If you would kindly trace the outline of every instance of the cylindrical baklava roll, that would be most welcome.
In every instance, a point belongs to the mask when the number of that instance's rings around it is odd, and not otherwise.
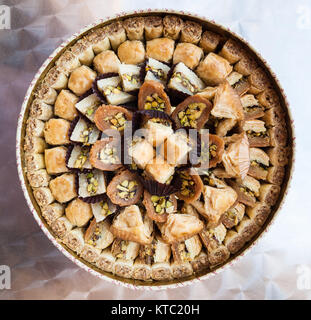
[[[80,254],[85,244],[84,241],[84,230],[81,228],[77,228],[73,229],[66,234],[63,239],[63,243],[73,251],[79,254]]]
[[[51,178],[50,176],[45,169],[40,169],[36,171],[27,172],[27,177],[31,186],[35,188],[42,187],[47,187]]]
[[[43,153],[44,151],[47,147],[45,140],[40,137],[32,136],[33,135],[28,135],[25,137],[24,146],[24,151],[28,153]]]
[[[108,26],[108,37],[110,41],[111,47],[114,49],[112,50],[117,50],[118,46],[126,40],[126,33],[124,28],[123,27],[121,22],[119,21],[113,23]]]
[[[44,83],[54,89],[58,90],[62,89],[66,87],[68,82],[68,79],[66,75],[63,71],[56,66],[52,68],[51,68],[47,74],[44,80]]]
[[[33,191],[34,196],[37,202],[40,207],[44,207],[52,203],[55,199],[51,191],[48,187],[38,187],[40,188],[35,188]]]
[[[32,104],[30,108],[30,117],[46,121],[53,117],[53,108],[51,105],[47,104],[41,100],[37,99],[35,99],[32,103]]]
[[[69,49],[65,51],[55,63],[56,66],[61,70],[68,76],[72,71],[81,65],[79,60]]]
[[[90,33],[86,35],[86,40],[87,38],[88,43],[92,45],[93,53],[98,54],[103,51],[107,50],[111,48],[110,43],[108,36],[107,26],[103,28],[100,28],[90,32]]]
[[[198,44],[201,39],[202,30],[202,26],[199,24],[193,21],[185,21],[182,29],[181,32],[180,42],[187,42],[195,44]]]
[[[183,21],[180,17],[173,15],[168,15],[163,18],[163,36],[171,39],[176,40],[179,38],[180,32],[183,27]]]
[[[129,40],[144,40],[144,29],[145,21],[143,17],[132,17],[134,18],[129,18],[123,21],[123,26],[125,29]]]
[[[158,16],[148,16],[144,18],[145,28],[145,39],[148,40],[149,40],[162,37],[163,31],[163,25],[162,18]]]
[[[73,226],[69,220],[64,216],[62,216],[54,221],[51,225],[51,228],[52,230],[55,234],[57,238],[62,239],[64,238],[67,233],[71,230],[72,230]]]
[[[39,100],[43,101],[45,103],[50,105],[54,104],[55,101],[57,96],[57,91],[51,87],[43,83],[41,83],[37,89],[35,93],[35,97]]]
[[[92,62],[94,58],[94,54],[92,46],[87,40],[88,39],[80,39],[71,47],[71,51],[75,57],[79,60],[81,64],[86,65],[90,65]]]
[[[257,202],[254,207],[247,207],[246,212],[247,216],[254,221],[255,221],[256,224],[260,226],[263,226],[271,211],[271,207],[268,205],[262,202]]]
[[[57,202],[54,202],[42,208],[41,213],[42,211],[42,216],[44,217],[48,224],[49,225],[50,225],[56,220],[62,216],[63,216],[65,208],[63,207],[65,206]]]
[[[86,243],[82,250],[80,256],[87,261],[91,263],[96,263],[100,256],[102,250],[94,247],[94,246],[87,244]]]
[[[44,131],[44,122],[38,119],[34,118],[28,118],[27,122],[26,123],[26,135],[29,136],[39,137],[43,137]]]
[[[108,249],[103,250],[96,262],[97,267],[107,272],[112,272],[113,270],[114,264],[116,260],[116,259],[113,255],[110,250],[110,248],[106,248]]]
[[[41,169],[45,168],[45,165],[44,158],[43,154],[35,153],[26,153],[25,156],[27,172],[32,172]]]

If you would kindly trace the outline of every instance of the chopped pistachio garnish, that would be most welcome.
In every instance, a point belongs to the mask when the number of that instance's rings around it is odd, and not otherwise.
[[[165,107],[165,103],[163,99],[156,93],[153,93],[151,96],[147,96],[145,101],[144,108],[147,110],[155,110],[164,111]]]
[[[126,124],[126,119],[123,113],[121,111],[113,116],[109,116],[105,118],[104,117],[104,121],[110,121],[108,122],[112,125],[110,127],[119,131],[123,131],[124,130],[125,122]]]
[[[251,190],[245,186],[240,186],[239,188],[241,192],[245,193],[243,194],[249,195],[253,197],[258,197],[259,195],[259,194]]]
[[[181,191],[180,192],[183,196],[188,197],[192,197],[194,194],[195,184],[191,176],[180,173],[179,175],[182,181]]]
[[[146,65],[145,70],[147,73],[148,71],[152,72],[155,77],[163,81],[164,81],[168,78],[167,77],[165,73],[162,69],[158,69],[149,65]]]
[[[77,158],[74,163],[73,167],[75,168],[82,169],[83,167],[83,166],[87,160],[88,156],[88,151],[89,150],[81,148],[81,153]]]
[[[83,144],[85,145],[89,145],[89,142],[90,136],[94,128],[92,126],[88,126],[81,132],[80,136],[82,139]]]
[[[119,197],[125,200],[133,199],[136,193],[138,185],[137,181],[133,180],[132,181],[124,180],[117,186],[118,194]]]
[[[250,164],[252,166],[260,167],[265,170],[269,169],[267,168],[269,167],[255,160],[252,160]]]
[[[185,245],[185,243],[180,243],[178,246],[178,250],[180,257],[182,260],[182,261],[186,262],[191,260],[190,255],[190,254],[187,250],[187,249]]]
[[[174,210],[173,202],[171,201],[169,196],[162,196],[152,195],[151,198],[150,198],[153,205],[156,213],[161,215],[167,213],[172,213]]]
[[[135,75],[128,73],[124,74],[122,74],[123,81],[124,80],[130,82],[133,84],[137,84],[139,81],[139,76],[137,75]]]
[[[88,173],[87,176],[87,184],[88,182],[87,189],[88,193],[90,193],[92,195],[96,194],[98,187],[98,180],[95,178],[93,173]]]
[[[107,201],[103,201],[101,202],[100,203],[101,209],[101,213],[103,216],[107,216],[113,213],[111,211],[109,208],[108,202]]]
[[[203,111],[206,107],[207,106],[203,103],[191,103],[186,107],[184,111],[180,111],[178,114],[178,117],[182,126],[188,127],[197,128],[197,120],[200,118]]]
[[[199,88],[195,85],[190,82],[183,74],[179,72],[175,72],[172,77],[173,78],[178,82],[180,83],[189,90],[192,94],[199,92]]]
[[[98,159],[104,163],[115,164],[119,161],[119,159],[117,153],[117,149],[108,145],[107,144],[104,148],[99,151],[98,155]]]
[[[107,97],[108,96],[112,94],[118,94],[122,92],[122,90],[121,86],[118,85],[117,87],[109,86],[108,86],[104,89],[104,93]]]
[[[251,130],[247,130],[247,132],[246,130],[247,136],[252,137],[265,137],[269,136],[268,131],[256,132]]]

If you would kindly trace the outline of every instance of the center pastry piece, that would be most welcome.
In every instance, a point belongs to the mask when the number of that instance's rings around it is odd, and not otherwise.
[[[129,18],[92,30],[64,51],[36,90],[26,127],[25,148],[26,173],[35,198],[53,235],[77,256],[100,269],[120,277],[154,282],[185,278],[211,270],[227,262],[231,255],[240,251],[260,230],[278,200],[286,168],[288,155],[285,112],[265,70],[257,64],[251,53],[234,40],[209,30],[203,30],[200,24],[169,15]]]

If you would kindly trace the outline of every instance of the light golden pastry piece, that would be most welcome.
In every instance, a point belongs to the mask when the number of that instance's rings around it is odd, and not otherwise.
[[[224,38],[224,37],[219,34],[215,33],[211,31],[205,31],[202,35],[200,42],[200,45],[203,49],[205,53],[214,52],[222,42]],[[230,62],[228,58],[227,60]]]
[[[270,163],[274,166],[284,166],[288,164],[290,156],[290,151],[288,147],[286,147],[276,146],[278,147],[268,148],[266,151],[269,157],[270,161]]]
[[[141,67],[138,66],[133,64],[120,64],[119,69],[119,74],[122,81],[123,90],[126,92],[136,91],[140,88],[142,84],[140,79]]]
[[[118,259],[126,260],[131,261],[135,260],[139,253],[140,245],[141,244],[131,241],[125,240],[119,239],[121,238],[116,238],[113,242],[111,249],[111,253]]]
[[[82,143],[82,144],[87,146],[93,144],[98,140],[100,133],[100,132],[94,124],[88,122],[81,117],[80,117],[77,122],[73,129],[69,138],[72,142]]]
[[[148,265],[144,263],[144,261],[139,258],[137,258],[133,265],[133,269],[132,274],[133,279],[147,281],[151,279],[151,266]]]
[[[151,268],[151,276],[153,280],[165,281],[173,279],[172,270],[169,262],[157,262],[159,263],[154,263]]]
[[[96,266],[101,269],[107,272],[112,272],[114,264],[116,260],[114,256],[112,254],[110,250],[110,248],[109,248],[102,251],[96,262]]]
[[[92,46],[93,51],[96,55],[103,51],[110,49],[110,43],[109,39],[107,35],[107,27],[103,27],[105,28],[101,28],[93,30],[86,35],[86,39],[88,43]]]
[[[84,98],[75,104],[75,108],[87,118],[92,122],[94,122],[94,116],[96,111],[101,104],[100,100],[99,99],[96,94],[93,93]]]
[[[81,252],[80,256],[85,260],[93,264],[97,264],[96,263],[100,256],[102,250],[100,249],[98,249],[88,244],[85,244]]]
[[[159,61],[164,62],[169,62],[172,60],[173,56],[175,43],[174,40],[166,38],[159,38],[147,41],[146,48],[146,55],[148,58],[152,58]]]
[[[113,266],[112,274],[113,273],[124,278],[132,278],[133,272],[133,260],[129,260],[117,259]]]
[[[144,169],[151,162],[155,155],[155,151],[152,146],[147,140],[143,139],[140,139],[137,141],[134,140],[132,144],[129,148],[128,154],[132,158],[135,163],[139,168]]]
[[[199,255],[192,261],[191,260],[191,265],[194,272],[197,273],[201,273],[199,272],[205,271],[209,268],[209,264],[208,255],[203,251],[201,251]]]
[[[144,31],[145,19],[142,17],[132,17],[134,18],[129,18],[123,21],[123,27],[124,27],[126,31],[127,37],[130,40],[144,40]]]
[[[91,65],[92,62],[94,57],[94,52],[92,46],[92,44],[86,39],[84,38],[79,40],[71,47],[71,51],[74,55],[74,56],[78,58],[81,64],[86,65]]]
[[[37,202],[40,207],[45,207],[53,202],[54,202],[55,199],[51,191],[48,187],[38,187],[40,188],[36,188],[33,190],[33,194]]]
[[[244,120],[244,114],[243,109],[239,95],[235,91],[230,85],[227,81],[218,86],[214,101],[214,106],[211,111],[211,115],[215,117],[222,118],[228,118],[238,120]]]
[[[215,96],[217,91],[217,87],[207,87],[205,88],[199,92],[197,94],[208,100],[213,101],[213,100]]]
[[[260,226],[256,224],[255,220],[251,219],[246,216],[244,216],[244,217],[240,223],[236,228],[237,231],[242,238],[247,242],[251,240],[259,231],[260,230]]]
[[[85,233],[84,238],[85,242],[89,245],[94,247],[94,248],[102,250],[110,246],[114,240],[115,239],[114,235],[110,232],[110,228],[111,224],[106,220],[105,221],[97,222],[96,219],[93,219],[90,224]]]
[[[42,101],[38,99],[35,99],[32,103],[31,107],[30,108],[30,117],[45,121],[50,119],[53,115],[53,108],[51,105],[47,104]]]
[[[82,228],[74,228],[65,235],[63,239],[63,243],[70,249],[78,254],[80,254],[85,244],[84,239],[84,229]]]
[[[72,149],[69,155],[68,156],[67,164],[67,168],[72,169],[78,169],[82,171],[85,169],[89,170],[92,169],[90,162],[89,156],[90,148],[86,146],[81,146],[77,144],[72,147],[69,148],[73,148]],[[67,159],[67,154],[66,157]]]
[[[275,90],[271,89],[267,89],[263,91],[263,92],[256,96],[256,97],[261,105],[268,109],[275,107],[279,107],[280,105],[280,100],[278,95]]]
[[[81,66],[81,64],[79,60],[71,51],[72,50],[66,50],[59,58],[55,63],[56,66],[61,70],[68,76],[72,71],[80,66]]]
[[[183,62],[188,68],[193,69],[197,67],[200,61],[203,56],[203,50],[199,47],[191,43],[178,43],[174,52],[173,59],[173,64],[176,64],[180,62]]]
[[[120,60],[119,59],[115,53],[111,50],[106,50],[96,55],[93,61],[94,66],[95,70],[101,74],[110,73],[117,73],[119,69]]]
[[[90,68],[84,65],[82,65],[82,66],[74,70],[71,74],[68,83],[68,88],[72,91],[77,95],[79,96],[83,94],[87,91],[92,87],[92,84],[96,77],[96,72],[94,71]]]
[[[201,38],[202,31],[202,27],[200,24],[193,21],[192,21],[186,20],[188,21],[185,21],[182,29],[181,32],[180,42],[187,42],[195,44],[198,44]]]
[[[45,168],[44,156],[42,154],[34,153],[26,153],[25,156],[27,172],[32,172]]]
[[[247,174],[249,170],[250,164],[250,157],[249,144],[248,139],[245,133],[241,135],[240,139],[233,143],[229,144],[229,145],[222,156],[222,162],[224,166],[226,171],[230,176],[235,177],[239,177],[243,179]]]
[[[237,225],[242,219],[245,213],[245,205],[241,203],[237,203],[236,205],[230,208],[229,209],[229,210],[225,212],[222,218],[222,224],[228,229],[230,229]]]
[[[243,51],[242,50],[241,46],[235,40],[231,39],[230,39],[228,40],[227,40],[220,52],[219,55],[223,57],[227,60],[232,64],[234,64],[238,62],[241,59]]]
[[[247,94],[241,97],[241,102],[243,107],[245,118],[245,120],[251,120],[259,118],[261,118],[265,115],[264,108],[260,105],[258,101],[254,96],[255,95]]]
[[[249,91],[250,87],[250,84],[247,78],[241,74],[237,72],[234,71],[230,73],[230,74],[226,79],[235,90],[238,94],[240,96],[242,96]]]
[[[57,96],[57,91],[51,87],[47,85],[42,82],[38,87],[36,91],[35,92],[35,97],[45,103],[50,105],[54,104]]]
[[[196,235],[188,239],[183,242],[175,243],[172,244],[172,250],[174,261],[179,262],[177,263],[189,262],[193,261],[200,253],[202,248],[202,244],[198,235]]]
[[[54,107],[54,111],[55,115],[60,117],[61,118],[72,121],[78,114],[75,105],[78,101],[78,97],[68,90],[63,89],[59,94],[56,99]]]
[[[260,67],[258,67],[258,68],[254,70],[248,78],[250,85],[249,93],[256,95],[267,89],[271,86],[270,81],[265,71]]]
[[[234,70],[240,73],[245,76],[249,76],[251,74],[257,69],[258,65],[254,57],[249,53],[243,50],[241,52],[241,58],[234,66]]]
[[[146,71],[145,81],[151,80],[160,82],[164,85],[166,85],[167,77],[170,70],[169,66],[156,60],[152,58],[148,58],[146,62],[145,72]]]
[[[86,173],[78,173],[78,196],[83,200],[87,201],[88,198],[97,196],[102,195],[107,192],[106,191],[106,178],[103,171],[95,169],[91,171]]]
[[[116,51],[120,44],[124,42],[126,39],[126,33],[124,28],[123,27],[121,22],[119,21],[117,21],[107,26],[108,39],[109,38],[112,49]]]
[[[208,186],[204,186],[203,190],[204,204],[204,210],[203,215],[208,221],[208,227],[211,228],[216,227],[220,222],[221,217],[236,201],[238,196],[236,192],[231,188],[227,186],[222,188],[216,188]],[[198,213],[202,213],[201,209]]]
[[[43,153],[44,151],[47,147],[47,145],[44,139],[42,138],[29,135],[25,137],[24,145],[24,149],[26,153]]]
[[[244,246],[246,241],[245,240],[243,236],[242,236],[237,232],[233,230],[229,230],[226,235],[226,237],[224,241],[224,244],[232,255],[238,252]]]
[[[173,130],[171,124],[158,122],[152,120],[148,120],[144,127],[148,132],[147,131],[146,140],[154,147],[156,147],[160,145],[169,137],[173,134]]]
[[[236,119],[232,119],[229,118],[221,120],[216,119],[217,123],[216,128],[216,135],[220,137],[224,137],[227,136],[228,133],[237,126],[238,122]],[[216,122],[215,123],[216,125]]]
[[[153,231],[153,226],[152,221],[146,215],[143,217],[139,207],[135,205],[131,205],[126,207],[114,220],[111,226],[111,231],[115,236],[120,238],[124,240],[134,241],[143,244],[151,244],[153,237],[151,236]]]
[[[216,54],[211,52],[201,61],[196,71],[199,77],[208,85],[218,85],[225,80],[232,71],[232,67],[227,60]]]
[[[155,180],[160,183],[167,183],[174,173],[175,172],[175,168],[167,162],[166,162],[162,156],[158,155],[150,161],[149,162],[146,166],[145,168],[145,172],[147,176]]]
[[[49,225],[50,225],[56,220],[64,215],[65,208],[64,205],[61,204],[57,202],[54,202],[42,208],[41,213],[42,211],[42,215]]]
[[[96,222],[100,222],[104,220],[110,215],[116,212],[117,210],[117,206],[115,205],[107,198],[99,202],[93,203],[91,203],[92,211],[94,216],[96,220]]]
[[[46,169],[49,174],[56,174],[68,172],[68,168],[66,166],[66,156],[67,150],[65,147],[61,146],[45,150],[45,158],[44,156],[45,161]]]
[[[71,200],[77,196],[77,194],[75,184],[75,175],[73,174],[68,174],[66,173],[62,175],[55,178],[55,179],[51,180],[49,185],[52,193],[54,197],[58,202],[62,203],[67,202]]]
[[[220,265],[225,263],[229,258],[230,257],[230,253],[226,246],[222,245],[220,245],[220,246],[208,252],[208,257],[211,269],[212,268],[213,268]]]
[[[66,75],[61,69],[56,66],[54,67],[52,67],[46,75],[44,79],[44,85],[50,86],[51,87],[56,90],[60,90],[66,87],[68,82],[68,79]]]
[[[282,184],[285,174],[285,170],[284,166],[272,166],[267,169],[267,175],[265,179],[269,182],[273,184],[280,185]]]
[[[174,261],[175,262],[171,263],[172,276],[176,279],[185,278],[192,275],[193,274],[193,270],[190,262],[185,262],[181,263]]]
[[[149,40],[161,37],[163,32],[163,27],[162,18],[158,16],[148,16],[144,18],[145,28],[145,36],[146,40]]]
[[[179,242],[184,241],[201,232],[203,228],[203,224],[201,220],[194,216],[187,214],[169,214],[167,220],[164,224],[158,225],[162,235],[164,241],[171,244],[175,242]]]
[[[265,184],[261,185],[259,193],[259,200],[269,206],[274,206],[276,203],[279,197],[280,191],[280,186],[275,185],[271,184]]]
[[[248,137],[250,147],[266,147],[270,146],[270,133],[265,126],[265,123],[260,120],[257,119],[253,120],[246,120],[243,126],[243,129],[246,133]]]
[[[27,177],[30,184],[33,188],[43,187],[47,187],[51,178],[50,176],[45,169],[40,169],[40,170],[29,172],[27,172]]]
[[[63,239],[67,233],[71,230],[72,230],[73,226],[69,220],[64,216],[62,216],[54,221],[51,225],[51,228],[56,237],[60,239]]]
[[[92,217],[93,216],[90,204],[86,203],[79,199],[74,199],[74,200],[70,202],[68,206],[66,207],[65,212],[66,216],[68,219],[74,226],[81,227],[85,226]]]
[[[235,181],[231,180],[229,183],[236,192],[238,196],[238,201],[245,204],[246,205],[252,207],[255,205],[256,201],[260,194],[259,192],[260,188],[260,184],[259,181],[250,176],[247,175],[243,180],[239,179]]]
[[[287,140],[288,135],[285,121],[282,123],[278,124],[275,126],[268,129],[268,134],[270,138],[270,146],[276,147],[279,146],[286,147],[288,138]]]
[[[128,40],[124,42],[118,47],[118,56],[121,62],[127,64],[131,64],[136,65],[141,63],[144,62],[145,58],[145,49],[143,44],[141,41],[135,40],[129,41],[131,40]]]
[[[268,173],[269,161],[269,157],[262,149],[256,148],[250,148],[250,169],[249,167],[248,175],[249,175],[259,180],[265,180],[267,177]]]
[[[183,27],[184,24],[182,19],[180,17],[173,15],[168,15],[163,18],[163,36],[171,39],[176,40],[179,38],[180,32]]]
[[[70,127],[70,122],[66,120],[53,118],[49,120],[45,123],[44,134],[45,139],[48,144],[55,145],[68,144],[70,143],[69,139],[68,134]]]
[[[258,202],[253,206],[255,207],[247,207],[246,209],[246,213],[248,217],[254,221],[255,221],[256,224],[260,226],[263,226],[269,215],[271,211],[271,207],[268,205],[262,202]]]

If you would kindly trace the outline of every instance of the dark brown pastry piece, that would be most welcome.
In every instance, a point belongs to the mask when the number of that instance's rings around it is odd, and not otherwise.
[[[237,225],[242,219],[244,215],[245,211],[245,205],[241,203],[237,203],[236,205],[231,208],[227,211],[225,213],[222,217],[221,220],[224,226],[228,229],[230,229]]]
[[[143,192],[143,187],[141,183],[136,174],[128,170],[124,170],[120,172],[112,179],[107,188],[107,194],[111,201],[115,204],[122,206],[127,206],[135,204],[139,201],[141,196]]]
[[[196,22],[187,20],[188,21],[185,21],[182,29],[181,32],[180,42],[187,42],[195,44],[199,43],[199,42],[201,38],[202,30],[202,26]]]
[[[178,105],[172,114],[172,118],[173,118],[178,128],[182,127],[191,128],[199,130],[203,128],[209,117],[212,107],[210,101],[198,95],[194,95],[187,98],[181,103]]]
[[[172,15],[168,15],[163,18],[163,36],[170,39],[177,40],[179,36],[180,32],[183,27],[183,21],[180,17]]]
[[[268,148],[267,151],[266,151],[269,157],[270,161],[270,163],[274,166],[284,166],[288,164],[290,155],[290,149],[287,147],[276,146],[278,147]]]
[[[246,213],[248,217],[255,221],[256,224],[260,226],[263,226],[269,215],[271,211],[271,207],[270,206],[266,204],[261,202],[257,202],[253,207],[247,207],[246,209]]]
[[[258,66],[258,65],[254,57],[246,51],[242,50],[241,53],[241,60],[234,65],[234,70],[245,76],[248,76],[254,72]]]
[[[219,53],[219,55],[223,57],[227,60],[232,64],[234,64],[238,62],[241,58],[242,50],[241,46],[234,40],[232,39],[228,39],[230,40],[227,40],[222,49]]]
[[[144,29],[145,21],[143,17],[132,17],[134,18],[129,18],[123,21],[123,26],[125,29],[129,40],[143,40],[144,38]]]
[[[272,126],[285,125],[285,112],[281,106],[282,105],[277,105],[265,111],[263,115],[262,119],[268,127]]]
[[[96,142],[92,147],[90,153],[90,162],[92,166],[98,169],[106,171],[114,171],[122,167],[121,158],[121,144],[120,140],[112,137],[108,137]]]
[[[144,192],[144,198],[143,203],[147,211],[148,216],[153,220],[159,222],[164,222],[167,220],[168,214],[176,212],[177,208],[177,201],[175,195],[163,196],[151,195],[146,189]]]
[[[250,241],[259,231],[260,230],[260,226],[256,224],[255,220],[251,219],[246,216],[244,216],[244,217],[240,223],[236,228],[237,231],[241,237],[245,239],[246,242]]]
[[[139,91],[138,98],[138,108],[141,110],[156,110],[165,112],[169,115],[171,112],[171,106],[170,101],[168,95],[164,92],[164,87],[161,83],[157,81],[150,80],[144,82]]]
[[[236,253],[244,246],[246,241],[245,240],[239,233],[233,230],[229,230],[224,241],[224,244],[232,255]]]
[[[287,139],[288,136],[286,126],[285,120],[284,122],[276,125],[268,130],[268,134],[270,138],[270,144],[268,145],[275,147],[280,146],[285,147],[287,144]]]
[[[118,132],[123,132],[126,122],[132,120],[132,112],[131,112],[125,108],[118,106],[106,105],[102,105],[97,109],[95,113],[94,120],[96,125],[99,130],[104,131],[110,129],[114,129],[120,131]]]
[[[263,91],[263,92],[256,96],[256,97],[261,105],[263,105],[266,109],[270,109],[270,108],[279,106],[280,105],[280,101],[278,96],[275,90],[271,89],[267,89]]]
[[[199,198],[202,192],[203,188],[203,183],[200,176],[197,174],[191,174],[191,169],[186,169],[188,170],[179,171],[178,173],[179,177],[181,180],[181,190],[176,194],[178,198],[186,202],[187,203],[191,203]]]
[[[285,174],[285,170],[284,166],[272,166],[267,169],[267,175],[265,179],[272,184],[281,185],[284,179]]]
[[[270,85],[270,81],[265,71],[260,67],[255,70],[251,74],[248,78],[250,84],[250,88],[249,92],[252,94],[258,94],[266,89],[268,89]]]
[[[261,118],[265,115],[264,108],[259,104],[257,99],[252,95],[250,94],[248,94],[241,97],[241,102],[243,107],[245,119],[247,122],[247,120],[251,120],[259,118]]]
[[[224,143],[223,139],[222,139],[216,135],[208,134],[205,134],[201,135],[201,151],[200,162],[199,169],[210,168],[214,167],[222,160],[222,156],[224,152]]]
[[[201,251],[201,252],[191,263],[192,268],[195,273],[199,273],[203,271],[204,271],[209,268],[209,264],[208,255],[203,251]]]
[[[219,34],[215,33],[211,31],[205,31],[202,35],[200,42],[200,46],[201,46],[205,53],[213,52],[216,51],[217,48],[224,39],[224,37]]]
[[[149,40],[161,37],[163,32],[163,27],[162,18],[158,16],[148,16],[144,18],[145,26],[145,36],[146,40]]]
[[[280,186],[275,185],[271,184],[263,184],[262,186],[261,184],[259,195],[259,200],[269,206],[274,206],[276,203],[279,197],[280,191]]]

